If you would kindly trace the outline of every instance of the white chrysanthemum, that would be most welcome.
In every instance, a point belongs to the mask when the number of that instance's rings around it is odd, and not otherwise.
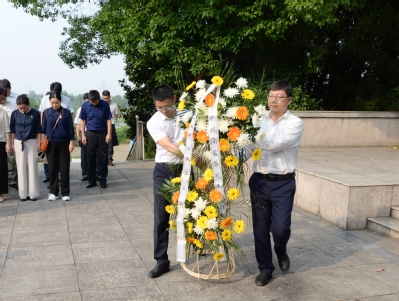
[[[261,130],[260,129],[255,137],[256,142],[258,143],[262,143],[263,139],[266,137],[265,133]]]
[[[198,132],[202,130],[206,131],[207,127],[207,123],[206,120],[202,119],[197,119],[196,126],[196,131]]]
[[[195,95],[196,100],[198,103],[205,94],[206,92],[206,90],[204,87],[203,89],[199,89],[197,93]]]
[[[230,123],[229,124],[229,120],[222,118],[223,119],[219,119],[218,123],[218,127],[220,132],[225,133],[228,131],[228,127]]]
[[[190,111],[188,111],[188,112],[184,114],[182,118],[183,122],[188,122],[193,115],[194,114]]]
[[[258,106],[257,106],[254,108],[257,113],[262,117],[266,115],[267,111],[265,106],[261,105],[260,105]]]
[[[237,139],[237,144],[241,147],[243,147],[250,143],[249,137],[249,134],[247,134],[241,133],[241,134]]]
[[[231,107],[230,109],[229,107],[225,115],[225,116],[229,117],[227,118],[235,119],[237,118],[236,113],[238,109],[238,107]]]
[[[196,225],[193,230],[194,230],[194,232],[198,235],[202,235],[204,232],[204,228],[203,230],[200,226]]]
[[[187,219],[189,217],[190,213],[190,209],[189,208],[185,208],[184,211],[184,218]]]
[[[224,109],[226,106],[226,102],[224,98],[220,97],[219,100],[219,102],[222,106]]]
[[[244,78],[240,77],[235,83],[236,84],[238,88],[247,88],[248,86],[248,81]]]
[[[198,89],[204,89],[205,87],[206,81],[204,80],[199,80],[198,82],[197,80],[196,87]]]
[[[259,127],[260,125],[260,119],[258,114],[255,114],[251,116],[252,120],[253,127]]]
[[[187,92],[184,92],[179,99],[179,101],[180,101],[186,98],[188,94]]]
[[[191,210],[190,208],[190,213],[192,217],[196,220],[197,220],[200,215],[201,217],[201,210],[200,210],[196,208],[192,208]]]
[[[207,200],[203,200],[202,197],[200,197],[193,203],[195,204],[195,208],[201,211],[205,209],[208,202]]]
[[[176,127],[180,127],[180,118],[178,115],[176,118]]]
[[[211,151],[206,151],[203,153],[204,157],[208,160],[211,160],[212,156]]]
[[[207,222],[207,228],[210,229],[217,229],[218,227],[218,223],[216,219],[217,218],[210,218],[212,219],[208,219]]]
[[[201,111],[204,113],[202,114],[208,115],[208,108],[204,102],[200,102],[196,104],[196,108]]]
[[[240,91],[236,88],[229,88],[225,90],[224,90],[223,94],[228,98],[232,98],[236,96],[239,92]]]

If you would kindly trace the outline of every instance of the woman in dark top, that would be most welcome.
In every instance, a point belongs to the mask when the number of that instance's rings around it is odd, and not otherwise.
[[[3,194],[8,194],[8,174],[7,153],[11,151],[11,135],[10,131],[8,113],[0,107],[0,203],[4,201],[4,197]],[[6,100],[6,89],[0,86],[0,105],[4,104]]]
[[[41,132],[49,139],[47,154],[50,178],[50,192],[48,198],[49,201],[55,201],[58,197],[59,192],[58,177],[58,171],[60,171],[61,194],[64,201],[70,201],[70,154],[74,148],[74,132],[72,116],[69,110],[61,106],[61,93],[57,91],[52,91],[49,96],[51,107],[43,111],[42,118]]]
[[[11,143],[15,153],[18,175],[19,195],[21,201],[25,201],[30,198],[32,202],[35,201],[39,195],[38,168],[37,157],[37,153],[40,147],[40,113],[30,107],[29,99],[25,94],[21,94],[16,101],[18,108],[18,110],[13,111],[11,115],[10,130],[12,134]]]

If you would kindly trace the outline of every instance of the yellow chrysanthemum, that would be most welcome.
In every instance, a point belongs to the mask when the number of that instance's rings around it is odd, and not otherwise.
[[[202,242],[197,239],[195,239],[194,244],[198,247],[196,248],[202,249],[203,247],[203,246]]]
[[[212,169],[209,169],[209,168],[205,170],[204,175],[204,179],[208,181],[212,180],[213,178],[213,173]]]
[[[221,236],[223,241],[229,241],[232,237],[232,231],[228,229],[226,229],[222,232]]]
[[[207,230],[205,233],[205,238],[208,240],[216,240],[218,236],[217,235],[216,233],[210,230]]]
[[[244,232],[246,226],[244,221],[242,220],[236,220],[238,221],[234,222],[234,228],[233,226],[234,231],[238,234],[240,234]]]
[[[221,86],[223,83],[223,78],[222,78],[219,76],[214,76],[211,80],[213,84],[215,84],[217,86]]]
[[[241,95],[244,99],[251,100],[255,97],[255,93],[252,90],[248,89],[244,89]]]
[[[215,218],[217,217],[218,213],[215,207],[211,206],[207,206],[204,212],[205,212],[206,216],[209,218]]]
[[[193,88],[196,83],[194,80],[191,84],[186,87],[186,91],[188,91],[192,88]]]
[[[186,199],[187,201],[194,202],[198,197],[198,193],[194,190],[190,191],[189,191],[187,196]]]
[[[219,144],[220,150],[221,152],[225,152],[229,150],[230,148],[230,142],[229,144],[228,140],[222,138],[222,139],[219,140]]]
[[[261,157],[262,153],[261,149],[257,148],[259,149],[255,149],[252,153],[252,159],[255,161],[259,160]]]
[[[169,220],[169,223],[170,229],[175,230],[176,230],[176,222],[172,220]]]
[[[181,100],[178,105],[178,111],[183,111],[183,109],[184,109],[186,105],[185,104],[185,100]]]
[[[200,228],[205,229],[206,229],[207,225],[207,220],[209,219],[205,216],[200,216],[197,220],[197,224]]]
[[[232,201],[237,199],[240,195],[240,191],[236,188],[230,188],[228,191],[227,195],[229,200],[233,200]]]
[[[220,227],[223,229],[225,229],[231,226],[233,222],[233,221],[232,217],[228,217],[226,218],[220,222]]]
[[[191,158],[191,165],[194,166],[196,165],[196,162],[194,158]]]
[[[176,177],[172,179],[171,178],[171,182],[175,184],[178,183],[182,182],[181,181],[181,177]]]
[[[184,142],[182,141],[178,141],[178,145],[180,146],[184,145]]]
[[[170,214],[174,214],[175,212],[175,207],[171,205],[167,205],[165,208],[166,212],[168,212]]]
[[[224,256],[224,254],[222,253],[217,253],[214,255],[214,259],[217,261],[221,260]]]
[[[186,226],[187,224],[187,231],[190,235],[192,233],[193,229],[193,223],[189,222],[187,222]]]
[[[230,155],[226,157],[224,162],[226,166],[231,167],[233,167],[237,165],[239,161],[238,158],[232,155]]]

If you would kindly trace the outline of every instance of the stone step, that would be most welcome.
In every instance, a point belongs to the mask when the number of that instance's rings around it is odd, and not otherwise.
[[[399,207],[391,207],[391,217],[392,217],[399,220]]]
[[[399,241],[399,219],[396,219],[392,217],[378,217],[374,218],[367,218],[367,228],[373,232],[377,233],[381,235],[389,237],[395,240]]]

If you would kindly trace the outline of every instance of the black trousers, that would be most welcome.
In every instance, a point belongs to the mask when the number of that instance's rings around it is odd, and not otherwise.
[[[59,142],[49,141],[48,146],[47,156],[49,171],[49,175],[50,193],[58,196],[59,192],[58,173],[60,173],[61,195],[64,196],[70,196],[70,158],[69,145],[70,141]]]
[[[106,184],[107,180],[108,172],[108,162],[107,158],[108,152],[108,145],[105,141],[105,139],[108,131],[91,131],[87,130],[86,133],[87,145],[86,143],[87,150],[88,172],[88,179],[89,183],[96,183],[96,161],[98,157],[98,169],[97,173],[100,179],[100,184]]]
[[[87,146],[80,142],[79,141],[79,145],[81,148],[81,166],[82,176],[87,176],[88,174],[88,168],[87,151]]]
[[[159,194],[161,190],[161,186],[165,183],[165,179],[169,179],[180,176],[182,169],[174,170],[173,171],[161,164],[157,163],[155,166],[153,176],[154,184],[153,182],[154,202],[154,258],[158,263],[162,263],[169,262],[167,253],[169,236],[169,219],[170,215],[166,212],[165,207],[171,204],[166,200]]]
[[[286,246],[291,234],[291,214],[293,206],[294,196],[296,189],[295,179],[272,181],[267,180],[255,172],[249,180],[251,199],[253,222],[253,231],[255,243],[255,254],[258,264],[259,270],[264,273],[271,273],[275,270],[272,261],[272,252],[270,238],[270,232],[273,234],[274,248],[276,255],[286,254]]]
[[[8,194],[8,167],[7,154],[5,150],[6,142],[0,142],[0,194]]]

